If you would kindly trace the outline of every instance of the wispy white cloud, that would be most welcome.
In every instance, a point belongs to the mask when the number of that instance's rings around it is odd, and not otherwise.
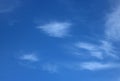
[[[80,64],[80,68],[83,69],[92,71],[101,70],[107,69],[116,68],[120,67],[120,65],[112,63],[107,63],[93,62],[84,62]]]
[[[20,62],[19,63],[20,65],[33,69],[45,71],[49,73],[56,73],[60,70],[57,68],[61,67],[57,64],[53,63],[51,63],[43,59],[42,60],[38,57],[39,56],[33,53],[30,54],[23,54],[20,56],[19,57]]]
[[[40,29],[50,36],[55,37],[63,37],[68,35],[69,34],[69,30],[71,25],[71,23],[65,22],[51,22],[44,25],[36,27],[39,29]]]
[[[119,58],[116,54],[116,52],[114,48],[110,42],[103,40],[102,42],[101,40],[99,44],[94,44],[86,42],[79,42],[75,44],[75,48],[73,49],[77,49],[79,50],[75,50],[75,54],[77,51],[78,56],[79,54],[78,55],[79,51],[81,54],[81,50],[83,49],[86,50],[89,54],[90,55],[93,57],[95,57],[99,59],[103,59],[106,55],[107,56],[114,58]]]
[[[45,71],[47,71],[51,73],[55,73],[58,72],[58,66],[56,64],[46,63],[44,65],[43,63],[42,69]]]
[[[106,38],[112,41],[120,41],[120,6],[119,5],[113,9],[111,13],[108,13],[106,19],[107,17],[106,22],[106,28],[105,32],[106,34]]]
[[[97,50],[98,51],[91,51],[90,55],[91,53],[91,56],[95,57],[99,59],[103,59],[104,57],[103,53],[101,51]]]
[[[88,50],[97,50],[96,46],[97,48],[97,46],[94,45],[89,43],[81,42],[79,42],[75,44],[78,48],[82,48]]]
[[[33,54],[25,54],[19,57],[19,59],[24,61],[35,62],[39,61],[39,60],[38,56],[32,53]]]
[[[81,54],[78,54],[81,50],[82,49],[84,49],[88,51],[90,55],[96,57],[100,59],[103,59],[105,55],[106,56],[110,56],[116,59],[120,58],[119,57],[117,54],[118,52],[116,51],[116,47],[112,44],[115,42],[120,42],[120,4],[119,6],[120,2],[118,1],[119,2],[118,6],[117,6],[114,8],[113,9],[111,12],[112,13],[108,13],[106,18],[105,27],[106,25],[105,30],[105,35],[104,39],[99,40],[95,40],[98,41],[99,44],[95,44],[86,42],[79,42],[74,45],[78,48],[80,49],[78,50],[77,49],[77,54],[80,55]]]
[[[90,43],[84,42],[79,42],[74,45],[78,48],[79,48],[78,52],[77,52],[78,54],[81,49],[84,49],[89,52],[91,56],[101,59],[103,59],[103,54],[99,48],[99,47],[100,46],[96,45]]]
[[[101,41],[102,45],[101,43],[100,49],[104,51],[106,55],[107,53],[107,56],[110,56],[116,59],[120,58],[116,55],[116,53],[115,49],[111,42],[105,41]]]
[[[13,11],[17,6],[18,8],[19,2],[19,0],[0,0],[0,13],[4,13]]]
[[[116,41],[116,43],[119,42],[120,42],[120,31],[119,33],[120,29],[120,0],[115,0],[117,1],[113,1],[118,3],[114,3],[117,5],[113,7],[115,8],[112,8],[111,12],[106,15],[106,19],[105,24],[106,28],[105,29],[105,39],[108,41],[106,42],[107,41],[102,41],[103,45],[102,44],[102,49],[106,51],[106,53],[118,59],[119,57],[115,54],[119,53],[116,51],[116,47],[113,45]]]

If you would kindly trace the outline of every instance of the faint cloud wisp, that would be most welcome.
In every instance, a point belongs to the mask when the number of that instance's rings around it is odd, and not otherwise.
[[[107,63],[93,62],[84,62],[80,64],[80,68],[83,69],[92,71],[101,70],[107,69],[116,68],[120,67],[120,65],[117,64],[117,65],[113,63]]]
[[[102,40],[104,41],[100,41],[100,44],[94,44],[86,42],[80,42],[73,44],[75,45],[74,49],[78,49],[77,52],[77,53],[81,52],[82,49],[86,50],[87,52],[88,50],[89,55],[91,55],[93,57],[97,57],[95,58],[101,59],[105,58],[106,55],[108,57],[109,56],[116,59],[116,58],[120,58],[116,55],[116,50],[115,52],[114,48],[110,42],[106,41]],[[83,51],[83,53],[84,53],[84,52]]]
[[[37,27],[37,28],[43,31],[47,34],[52,37],[57,37],[61,38],[69,35],[69,31],[71,24],[72,23],[62,22],[51,22],[44,25],[40,26]]]
[[[106,25],[106,29],[105,34],[106,32],[106,38],[112,41],[120,41],[120,6],[118,5],[117,7],[113,9],[111,13],[107,14]]]
[[[18,0],[0,0],[0,13],[5,13],[13,11],[15,8],[19,6],[20,1]]]
[[[54,73],[58,72],[58,66],[56,64],[46,63],[48,64],[45,63],[42,67],[43,70],[46,71],[51,72],[49,73]]]
[[[24,61],[35,62],[39,61],[39,57],[38,59],[37,55],[33,54],[25,54],[21,56],[20,55],[19,59]]]

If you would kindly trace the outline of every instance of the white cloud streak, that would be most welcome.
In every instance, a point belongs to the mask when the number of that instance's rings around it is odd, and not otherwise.
[[[105,34],[106,32],[106,38],[112,41],[120,41],[120,6],[117,6],[116,9],[115,7],[111,13],[107,14],[106,25],[106,29]]]
[[[89,50],[96,50],[96,46],[92,44],[83,42],[79,42],[75,45],[79,48],[81,48]]]
[[[93,71],[101,70],[108,69],[116,68],[120,67],[120,65],[112,63],[106,63],[92,62],[84,62],[80,64],[80,68],[83,69]]]
[[[79,42],[75,44],[75,49],[79,49],[77,51],[77,53],[81,52],[81,49],[83,49],[87,51],[88,51],[89,55],[92,55],[90,56],[95,57],[99,59],[103,59],[105,56],[109,56],[113,58],[119,58],[116,54],[115,50],[114,49],[114,48],[110,42],[106,41],[101,41],[99,45],[85,42]],[[84,53],[84,52],[83,51],[83,53]]]
[[[116,42],[116,43],[119,42],[120,42],[120,1],[118,0],[114,2],[118,2],[116,4],[118,5],[114,7],[111,11],[111,13],[109,13],[106,15],[106,19],[105,26],[106,26],[105,33],[105,40],[106,38],[107,42],[106,41],[102,41],[103,45],[102,43],[102,48],[101,49],[105,50],[105,52],[113,57],[118,58],[116,59],[120,58],[115,54],[118,53],[115,49],[116,47],[112,45],[112,44]]]
[[[71,24],[66,22],[50,22],[50,23],[40,26],[36,27],[39,29],[40,29],[50,36],[55,37],[59,37],[59,38],[63,37],[68,36],[69,32],[69,31]]]
[[[114,57],[112,58],[118,59],[119,58],[116,54],[115,48],[113,46],[111,42],[105,41],[101,41],[102,43],[100,49],[104,51],[106,55],[107,54],[109,56]]]
[[[103,59],[103,53],[102,53],[97,45],[92,44],[84,42],[79,42],[74,45],[78,48],[79,48],[79,51],[77,52],[78,54],[81,49],[84,49],[90,53],[90,55],[99,59]]]
[[[37,55],[33,54],[25,54],[21,56],[20,55],[20,60],[32,62],[36,62],[40,60],[39,59]]]

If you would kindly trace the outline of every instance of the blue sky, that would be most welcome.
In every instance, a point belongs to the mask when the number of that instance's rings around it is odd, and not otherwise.
[[[0,81],[120,81],[120,34],[120,1],[118,0],[59,0],[0,0],[0,66]]]

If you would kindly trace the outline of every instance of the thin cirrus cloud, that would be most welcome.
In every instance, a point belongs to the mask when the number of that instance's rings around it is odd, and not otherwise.
[[[4,13],[13,11],[15,8],[19,6],[20,1],[18,0],[0,0],[0,13]]]
[[[42,66],[42,68],[43,70],[48,72],[51,73],[57,73],[58,71],[58,65],[49,63],[44,63]]]
[[[20,55],[19,59],[24,61],[33,62],[38,62],[39,60],[38,56],[34,54],[25,54],[21,56]]]
[[[91,56],[101,59],[103,59],[103,55],[99,49],[97,45],[92,44],[84,42],[79,42],[75,44],[75,47],[79,49],[77,53],[79,53],[81,49],[84,49],[89,52]]]
[[[110,42],[102,42],[104,43],[103,48],[108,54],[109,52],[109,56],[110,54],[111,56],[119,58],[119,57],[116,56],[115,53],[119,53],[114,49],[118,48],[112,45],[113,44],[116,42],[116,43],[119,42],[120,42],[120,31],[119,33],[120,29],[120,2],[118,1],[119,2],[116,1],[114,1],[118,3],[117,4],[117,6],[112,9],[111,12],[106,15],[105,28],[106,26],[105,31],[105,39]]]
[[[120,5],[119,7],[120,2],[116,4],[118,4],[119,5],[114,8],[113,9],[110,14],[109,12],[106,16],[108,17],[106,17],[105,26],[105,36],[104,38],[106,39],[96,40],[101,42],[98,43],[100,43],[99,45],[90,43],[88,42],[79,42],[75,44],[76,47],[75,48],[80,50],[77,50],[77,55],[81,50],[81,48],[87,50],[91,56],[95,57],[99,59],[102,59],[106,56],[110,56],[116,59],[119,59],[119,57],[117,54],[119,53],[116,51],[116,47],[114,46],[114,42],[119,42],[120,40],[120,31],[119,33],[120,29]]]
[[[101,41],[102,43],[100,47],[100,49],[104,51],[106,55],[107,53],[107,56],[110,56],[116,59],[119,59],[119,56],[118,56],[114,46],[113,46],[111,42],[107,41]]]
[[[120,66],[119,64],[110,63],[106,63],[94,62],[84,62],[79,65],[81,69],[93,71],[102,70],[115,68],[119,68]]]
[[[120,6],[119,5],[113,9],[111,13],[107,14],[106,25],[106,29],[105,34],[106,32],[106,38],[112,41],[120,41]]]
[[[48,72],[49,73],[57,73],[58,71],[58,67],[60,67],[56,64],[45,61],[41,60],[43,61],[41,61],[39,56],[36,54],[32,53],[30,54],[24,54],[20,56],[19,55],[19,59],[21,63],[21,65],[23,65],[33,69],[37,69]]]
[[[79,48],[81,48],[89,50],[96,50],[96,46],[92,44],[88,43],[87,43],[80,42],[76,43],[76,46]]]
[[[41,30],[48,35],[52,37],[56,37],[61,38],[69,35],[69,34],[71,23],[65,22],[51,22],[44,25],[36,27]]]
[[[116,54],[116,50],[115,52],[114,48],[110,42],[106,41],[101,41],[99,45],[86,42],[79,42],[75,44],[75,49],[79,49],[77,51],[78,54],[80,51],[80,54],[82,49],[83,49],[87,51],[88,51],[89,55],[96,58],[100,59],[104,59],[106,55],[107,56],[117,59],[115,58],[119,58],[118,57]]]

